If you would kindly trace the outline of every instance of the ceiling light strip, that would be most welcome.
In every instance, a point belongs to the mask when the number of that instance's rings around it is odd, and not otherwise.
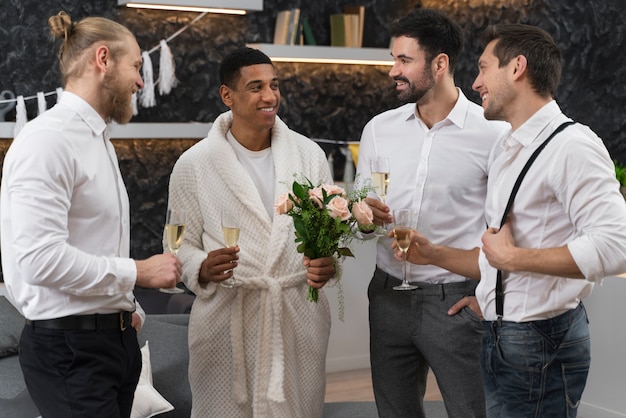
[[[213,13],[226,14],[245,15],[247,11],[238,9],[212,8],[193,6],[165,5],[167,4],[152,4],[134,3],[130,2],[125,4],[127,7],[140,8],[150,9],[167,10],[186,11],[193,12],[206,12]]]

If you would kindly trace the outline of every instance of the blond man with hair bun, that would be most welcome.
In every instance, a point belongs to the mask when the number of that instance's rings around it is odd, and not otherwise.
[[[28,391],[43,417],[129,417],[142,362],[136,334],[145,317],[133,294],[133,287],[171,287],[181,280],[182,264],[173,254],[159,254],[142,261],[129,258],[130,236],[129,201],[114,149],[107,132],[108,122],[127,123],[132,117],[131,97],[144,86],[139,71],[142,64],[140,49],[132,33],[122,25],[105,18],[91,16],[75,23],[65,11],[49,18],[51,35],[62,40],[58,56],[65,89],[57,105],[25,125],[13,142],[4,161],[0,201],[2,264],[9,300],[27,318],[20,342],[20,362]]]

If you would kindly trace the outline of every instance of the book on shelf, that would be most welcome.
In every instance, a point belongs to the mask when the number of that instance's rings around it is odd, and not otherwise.
[[[289,24],[291,17],[291,10],[284,10],[278,12],[276,19],[274,35],[274,44],[286,44]]]
[[[352,35],[356,47],[362,47],[363,35],[364,28],[365,6],[361,5],[357,6],[344,6],[344,14],[353,15],[357,15],[358,17],[356,26]]]
[[[317,45],[317,44],[313,31],[307,18],[303,17],[301,21],[302,30],[303,44],[306,45]]]
[[[300,8],[292,8],[291,11],[291,15],[288,30],[287,40],[286,44],[291,45],[300,44],[300,35],[299,37],[300,31]]]
[[[346,46],[345,25],[344,14],[330,14],[331,39],[331,46]]]
[[[365,6],[345,6],[344,13],[338,14],[334,14],[330,16],[331,35],[331,46],[339,46],[360,48],[362,45],[364,22]]]
[[[294,8],[287,10],[279,11],[277,15],[274,34],[274,44],[287,45],[300,44],[300,8]]]
[[[345,41],[345,47],[360,47],[359,40],[359,16],[355,14],[343,14],[344,19]]]

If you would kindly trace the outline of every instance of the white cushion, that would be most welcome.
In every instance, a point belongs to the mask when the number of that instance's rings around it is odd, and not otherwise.
[[[141,349],[142,357],[142,368],[140,378],[135,393],[131,414],[131,418],[149,418],[159,414],[167,412],[174,409],[173,405],[166,400],[153,386],[149,347],[148,340]]]

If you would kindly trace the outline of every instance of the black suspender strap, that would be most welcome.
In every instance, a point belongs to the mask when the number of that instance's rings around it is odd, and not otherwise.
[[[553,138],[556,135],[568,126],[576,123],[572,121],[568,121],[561,124],[533,153],[522,169],[515,183],[508,201],[500,223],[500,228],[504,225],[516,195],[520,187],[522,181],[531,166],[539,154]],[[498,324],[501,326],[503,314],[503,306],[504,298],[503,285],[502,270],[497,270],[496,295],[496,312]]]

